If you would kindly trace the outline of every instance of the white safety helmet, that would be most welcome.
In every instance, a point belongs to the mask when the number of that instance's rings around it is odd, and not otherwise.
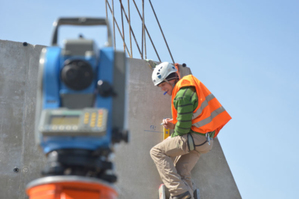
[[[152,80],[155,86],[156,86],[165,81],[166,77],[172,73],[175,73],[177,71],[175,67],[171,64],[168,62],[163,62],[159,64],[154,68],[152,75]]]

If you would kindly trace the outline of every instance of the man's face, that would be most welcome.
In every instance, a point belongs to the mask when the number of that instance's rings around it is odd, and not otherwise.
[[[164,82],[158,85],[158,87],[160,87],[163,92],[167,92],[168,95],[172,95],[172,92],[174,84],[174,80],[171,80],[171,82],[170,80],[168,84],[168,82]]]

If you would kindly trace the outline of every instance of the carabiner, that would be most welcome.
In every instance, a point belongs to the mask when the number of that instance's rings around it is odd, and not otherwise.
[[[209,133],[205,133],[207,134],[205,135],[208,143],[210,146],[210,139],[211,141]]]

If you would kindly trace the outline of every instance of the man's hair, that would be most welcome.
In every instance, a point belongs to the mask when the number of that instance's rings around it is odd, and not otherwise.
[[[165,78],[166,79],[159,84],[158,85],[162,84],[161,83],[165,82],[165,80],[169,81],[175,79],[179,79],[178,74],[175,72],[174,72],[170,74]]]

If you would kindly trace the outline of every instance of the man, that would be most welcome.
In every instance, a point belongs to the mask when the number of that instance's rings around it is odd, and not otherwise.
[[[171,63],[164,62],[156,66],[152,74],[152,80],[155,86],[160,87],[162,91],[172,97],[172,118],[163,119],[163,127],[173,129],[172,135],[151,149],[150,154],[156,166],[164,185],[168,188],[172,199],[192,199],[195,188],[192,184],[191,171],[197,162],[201,154],[209,152],[212,148],[213,144],[213,140],[218,134],[221,129],[231,118],[215,97],[199,80],[192,75],[183,76],[180,80],[175,68]]]

